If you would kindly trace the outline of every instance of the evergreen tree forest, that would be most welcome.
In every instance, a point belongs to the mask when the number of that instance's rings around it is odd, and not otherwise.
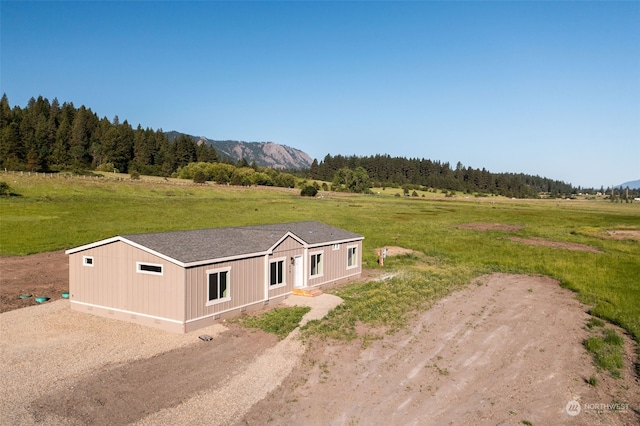
[[[385,155],[377,155],[365,157],[335,155],[327,154],[322,162],[314,161],[309,171],[309,178],[332,181],[338,172],[345,168],[352,170],[365,169],[374,187],[402,187],[406,189],[425,189],[434,188],[451,191],[460,191],[470,193],[490,194],[521,198],[536,198],[542,193],[547,193],[551,196],[565,196],[577,192],[570,184],[537,176],[509,173],[492,173],[484,169],[475,169],[463,166],[460,162],[453,169],[448,162],[443,163],[426,159],[410,159]]]
[[[563,197],[580,192],[596,192],[592,189],[584,190],[560,181],[518,173],[493,173],[486,170],[466,167],[459,162],[453,168],[449,163],[415,158],[392,157],[388,155],[359,156],[327,155],[322,161],[314,160],[309,170],[275,171],[250,165],[243,159],[236,164],[219,158],[213,146],[205,143],[198,144],[194,138],[183,134],[170,138],[160,129],[143,128],[140,124],[134,129],[126,120],[102,118],[83,105],[78,108],[68,101],[61,105],[57,99],[49,100],[41,96],[29,100],[26,107],[10,106],[6,93],[0,101],[0,168],[15,171],[46,172],[69,171],[78,173],[90,170],[112,171],[150,175],[212,180],[220,183],[295,186],[295,176],[330,182],[333,190],[367,193],[371,187],[403,187],[406,193],[411,189],[455,191],[477,194],[489,194],[520,198],[535,198],[543,194],[553,197]],[[639,190],[616,191],[617,200],[625,201],[638,196]]]
[[[163,176],[169,176],[180,168],[194,162],[216,162],[218,158],[214,148],[206,144],[197,145],[193,139],[185,135],[170,141],[161,129],[155,130],[138,126],[134,129],[126,120],[121,123],[117,116],[110,120],[106,117],[102,118],[84,106],[77,108],[71,103],[60,104],[57,99],[49,100],[40,96],[36,99],[31,98],[25,108],[11,107],[5,93],[0,101],[0,169],[44,172],[68,170],[77,172],[88,170],[118,171],[124,173],[135,171],[141,174]]]

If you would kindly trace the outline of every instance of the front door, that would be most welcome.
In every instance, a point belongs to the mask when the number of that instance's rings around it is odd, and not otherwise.
[[[294,287],[299,288],[303,287],[304,283],[303,278],[303,261],[302,256],[295,256],[294,259],[293,273]]]

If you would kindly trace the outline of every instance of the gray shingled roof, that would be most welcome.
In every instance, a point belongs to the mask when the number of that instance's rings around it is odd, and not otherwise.
[[[326,244],[348,240],[363,239],[361,235],[318,222],[297,222],[287,223],[226,228],[221,228],[141,234],[121,235],[121,237],[183,263],[189,263],[263,252],[269,249],[285,235],[290,232],[309,245]]]

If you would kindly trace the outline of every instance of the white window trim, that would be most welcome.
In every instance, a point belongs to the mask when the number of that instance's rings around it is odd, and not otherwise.
[[[275,258],[269,260],[267,281],[269,289],[276,289],[287,285],[287,256],[283,257]],[[271,264],[279,261],[283,262],[282,274],[284,275],[282,277],[283,283],[271,285],[271,275],[270,277],[271,269]]]
[[[347,246],[347,269],[350,269],[357,268],[359,264],[359,254],[358,245],[353,245],[351,246]],[[353,265],[348,265],[348,260],[349,252],[351,249],[355,249],[355,261]]]
[[[206,306],[210,306],[226,302],[231,301],[231,267],[225,267],[221,268],[206,270],[206,299],[207,301]],[[209,298],[209,275],[214,274],[218,274],[221,272],[227,272],[227,297],[211,300]]]
[[[83,256],[83,266],[92,267],[94,267],[94,257],[92,256]],[[87,261],[89,258],[91,261],[89,264]]]
[[[313,252],[309,252],[309,277],[313,278],[322,277],[324,274],[324,251],[317,251]],[[312,263],[311,259],[314,255],[315,256],[319,254],[320,255],[321,263],[321,271],[318,273],[314,275],[311,274],[312,270]]]
[[[137,273],[153,275],[160,276],[162,276],[164,272],[164,265],[147,262],[136,262],[136,271]],[[146,265],[159,267],[161,268],[161,272],[148,271],[144,270],[141,269],[141,265]]]
[[[332,247],[333,250],[335,251],[340,249],[340,245],[338,242],[337,244],[333,244]]]

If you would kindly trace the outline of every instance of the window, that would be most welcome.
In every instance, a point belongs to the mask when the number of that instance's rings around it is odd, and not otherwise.
[[[207,271],[208,275],[208,302],[217,302],[230,300],[229,277],[229,269],[225,270],[217,270]]]
[[[335,250],[339,250],[340,248],[340,244],[333,244],[332,249]]]
[[[270,285],[273,286],[280,285],[284,283],[284,278],[283,274],[284,268],[284,260],[279,260],[270,263]]]
[[[348,257],[347,262],[347,267],[353,267],[357,266],[357,247],[355,246],[353,247],[349,247],[347,257]]]
[[[138,262],[136,263],[137,267],[137,272],[140,273],[150,274],[157,275],[163,275],[163,266],[159,264],[144,263]]]
[[[91,256],[83,256],[83,265],[93,267],[94,265],[94,258]]]
[[[311,271],[310,276],[322,275],[323,272],[322,253],[311,254]]]

